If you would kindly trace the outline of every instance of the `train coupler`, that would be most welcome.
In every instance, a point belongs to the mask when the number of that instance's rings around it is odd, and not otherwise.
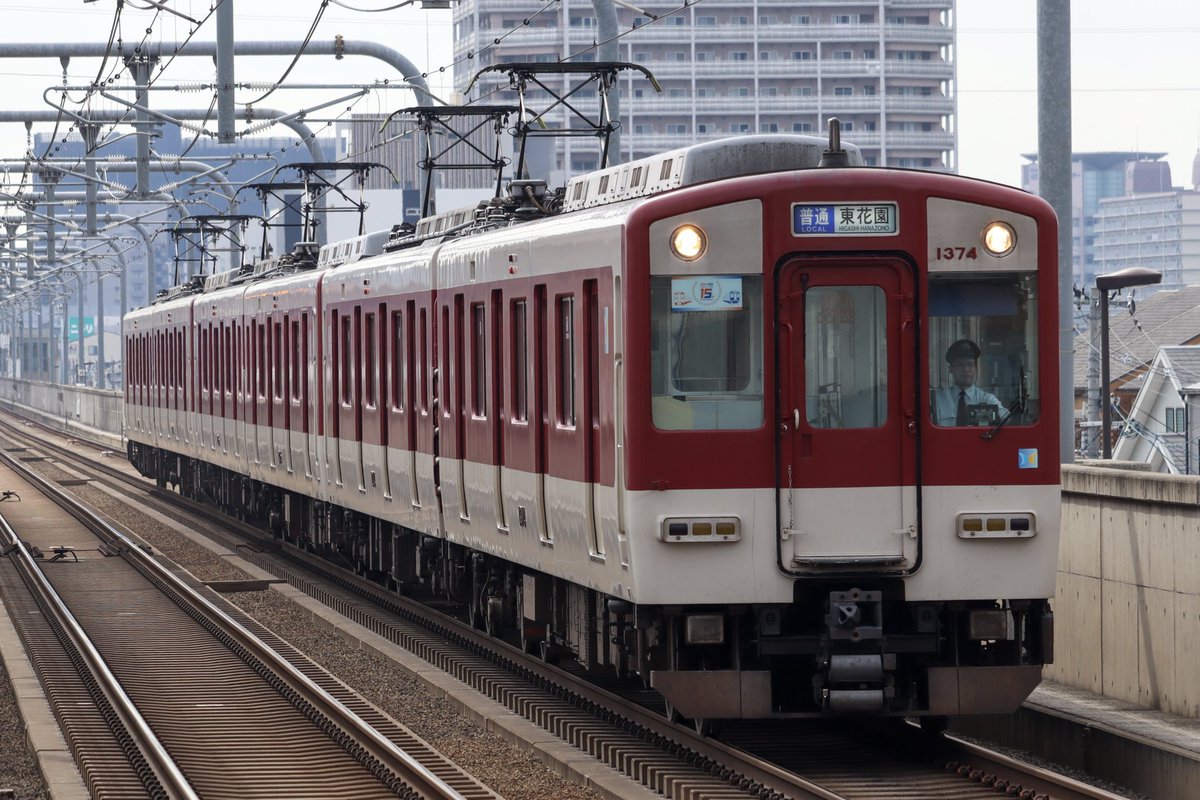
[[[822,663],[821,668],[813,677],[815,700],[824,710],[837,713],[876,712],[887,710],[895,696],[894,677],[896,666],[896,655],[890,654],[832,654]]]

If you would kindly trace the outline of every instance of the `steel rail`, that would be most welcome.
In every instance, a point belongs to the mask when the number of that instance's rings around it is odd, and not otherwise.
[[[191,785],[112,672],[83,629],[37,565],[32,555],[0,513],[0,539],[26,582],[59,623],[70,643],[84,661],[93,678],[152,771],[155,784],[147,787],[152,795],[157,795],[156,789],[177,800],[200,800]],[[4,462],[24,476],[29,472],[6,453],[0,453]]]
[[[366,752],[421,795],[439,800],[467,800],[464,796],[403,750],[390,741],[353,711],[293,666],[260,639],[228,616],[149,554],[138,544],[66,493],[6,454],[0,453],[11,467],[78,519],[98,529],[121,547],[123,555],[144,573],[197,609],[225,635],[269,667],[301,698],[315,707]]]

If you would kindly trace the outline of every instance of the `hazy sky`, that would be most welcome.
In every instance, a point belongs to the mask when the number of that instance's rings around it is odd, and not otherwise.
[[[1168,153],[1175,185],[1191,185],[1191,164],[1200,142],[1200,4],[1178,0],[1077,0],[1072,4],[1073,146],[1075,151],[1134,150]],[[959,111],[957,119],[960,173],[1018,184],[1022,152],[1036,152],[1036,0],[959,0],[957,44]],[[316,30],[314,38],[327,41],[336,35],[388,45],[431,73],[432,88],[444,97],[450,78],[436,70],[450,64],[450,12],[408,9],[366,14],[330,4]],[[107,42],[116,0],[45,0],[41,2],[0,0],[0,42]],[[235,35],[242,40],[302,40],[320,4],[311,0],[237,0]],[[42,96],[46,87],[62,85],[62,69],[56,58],[10,59],[0,62],[5,88],[0,106],[4,110],[49,109]],[[395,77],[382,62],[367,58],[318,56],[302,58],[288,82],[365,83]],[[120,34],[128,46],[140,41],[152,26],[151,40],[168,45],[187,36],[191,24],[176,17],[139,9],[142,0],[131,0],[124,5]],[[275,82],[289,64],[286,58],[242,57],[237,61],[237,81]],[[214,68],[208,58],[179,58],[159,80],[161,85],[214,79]],[[374,93],[354,106],[353,111],[390,111],[413,102],[409,92],[393,89]],[[19,157],[25,150],[23,125],[0,122],[0,157]],[[160,107],[208,107],[208,97],[198,93],[155,92],[151,103]],[[292,110],[315,100],[314,92],[278,91],[262,105]],[[95,79],[100,59],[73,59],[67,75],[71,84],[86,84]],[[170,6],[198,20],[209,12],[209,0],[171,0]],[[342,0],[359,8],[385,8],[397,0]],[[210,20],[195,38],[213,40],[215,23]],[[259,96],[260,90],[239,92],[239,101]],[[346,111],[342,105],[315,116],[329,116]],[[100,98],[96,108],[116,107]]]

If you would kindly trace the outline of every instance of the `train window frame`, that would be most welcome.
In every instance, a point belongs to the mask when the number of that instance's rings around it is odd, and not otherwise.
[[[557,294],[555,298],[557,361],[557,422],[561,427],[574,429],[577,425],[576,391],[576,364],[575,343],[576,339],[575,310],[575,295],[571,294]]]
[[[349,314],[342,314],[340,320],[340,327],[336,334],[339,338],[342,356],[341,371],[338,379],[340,404],[344,407],[350,407],[352,403],[352,373],[351,366],[354,351],[353,342],[353,316]]]
[[[282,402],[284,398],[283,363],[283,324],[281,320],[273,320],[271,326],[271,352],[272,356],[271,363],[271,396],[273,401]]]
[[[395,412],[401,412],[405,411],[404,391],[407,385],[407,358],[405,328],[404,330],[405,316],[403,309],[392,309],[389,316],[391,331],[390,339],[391,347],[390,359],[391,369],[391,387],[390,398],[391,410]]]
[[[378,336],[376,324],[377,320],[376,313],[372,311],[365,311],[363,315],[363,324],[362,337],[364,358],[360,361],[363,372],[363,395],[362,402],[367,409],[374,410],[378,409],[378,398],[377,394],[378,384],[376,373],[377,364]]]
[[[470,335],[471,412],[474,419],[486,419],[488,412],[487,401],[488,397],[487,386],[487,316],[486,303],[473,301],[470,305]]]
[[[420,335],[420,356],[418,360],[419,378],[419,388],[421,400],[421,409],[423,414],[428,414],[430,410],[429,381],[430,364],[429,339],[428,308],[423,306],[419,312],[420,323],[419,327]]]
[[[291,362],[291,375],[289,383],[289,397],[292,402],[302,401],[301,378],[301,366],[302,362],[301,349],[301,319],[291,319],[289,316],[288,320],[291,342],[289,349],[289,355]]]
[[[652,275],[650,281],[650,391],[652,424],[660,431],[714,431],[759,429],[765,423],[763,281],[759,274],[728,275],[741,300],[736,309],[729,303],[724,307],[706,311],[682,310],[686,305],[673,302],[675,281],[692,281],[696,275]],[[703,352],[710,368],[718,362],[710,355],[716,351],[725,352],[725,376],[694,376],[685,380],[727,381],[725,386],[680,385],[680,362],[693,343],[697,352]],[[725,338],[716,349],[683,338],[692,332],[712,342]],[[731,379],[741,381],[741,386],[730,384]]]
[[[518,423],[528,423],[528,388],[529,358],[528,335],[528,302],[525,297],[511,300],[510,307],[511,332],[512,386],[512,421]]]
[[[1000,407],[984,416],[974,412],[970,423],[975,426],[995,424],[1004,419],[1006,427],[1027,427],[1037,424],[1041,416],[1039,310],[1038,275],[1031,271],[971,274],[951,272],[931,276],[928,288],[927,390],[930,423],[941,431],[959,427],[942,392],[952,386],[953,380],[946,358],[950,346],[963,339],[970,340],[979,348],[974,385],[996,399]],[[987,397],[975,406],[994,405]]]
[[[822,429],[858,430],[884,428],[889,418],[888,343],[888,319],[887,296],[883,287],[875,284],[840,284],[810,287],[804,294],[804,353],[805,419],[810,427]]]

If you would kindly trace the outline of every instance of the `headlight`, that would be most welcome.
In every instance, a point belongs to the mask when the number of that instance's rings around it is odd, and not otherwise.
[[[685,224],[675,229],[671,237],[671,249],[674,255],[684,261],[694,261],[703,256],[707,245],[706,237],[702,229],[695,225]]]
[[[992,256],[1002,257],[1010,253],[1015,248],[1016,240],[1016,234],[1011,226],[1003,222],[991,222],[983,229],[982,240],[985,248]]]

